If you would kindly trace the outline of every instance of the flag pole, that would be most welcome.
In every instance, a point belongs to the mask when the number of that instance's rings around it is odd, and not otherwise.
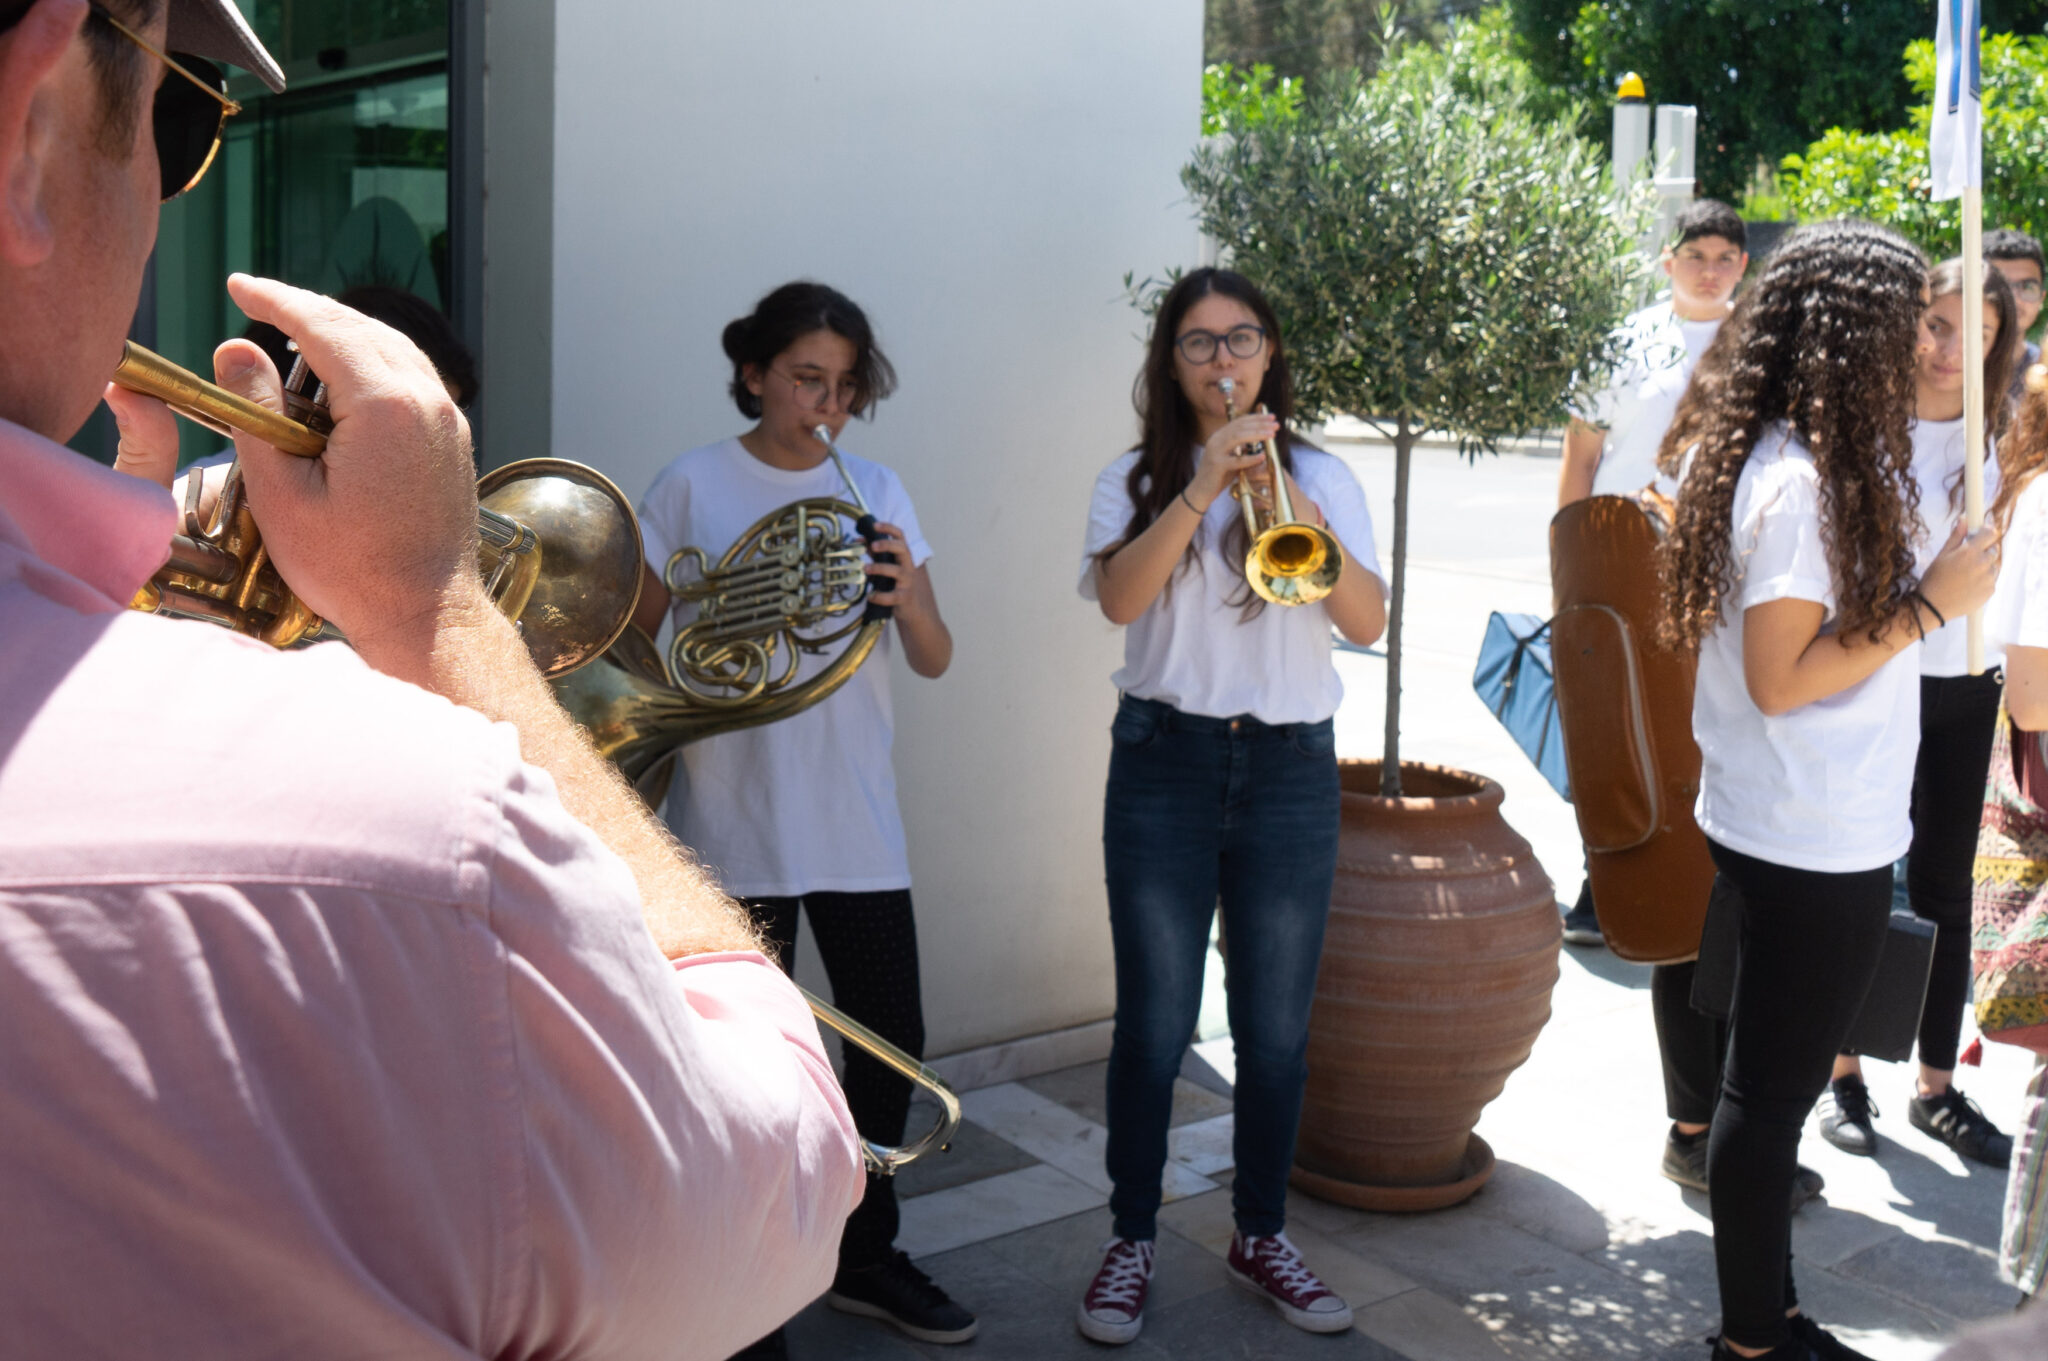
[[[1984,525],[1985,392],[1984,387],[1982,192],[1980,185],[1969,184],[1961,195],[1963,283],[1962,294],[1965,395],[1964,411],[1965,435],[1964,493],[1966,528],[1973,534]],[[1980,675],[1984,669],[1983,611],[1981,606],[1967,614],[1967,671],[1971,676]]]
[[[1929,140],[1932,200],[1961,199],[1963,335],[1965,394],[1964,509],[1966,530],[1974,535],[1983,525],[1985,402],[1983,356],[1983,321],[1981,31],[1980,0],[1938,0],[1935,38],[1937,70]],[[1981,607],[1966,615],[1966,664],[1969,675],[1983,672],[1983,620]]]

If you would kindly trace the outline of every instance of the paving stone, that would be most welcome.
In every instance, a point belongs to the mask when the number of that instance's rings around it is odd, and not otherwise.
[[[1960,1331],[1960,1322],[1920,1303],[1901,1298],[1875,1286],[1826,1270],[1800,1270],[1795,1262],[1795,1275],[1802,1309],[1848,1345],[1885,1361],[1932,1361]]]
[[[2019,1292],[1998,1278],[1997,1251],[1950,1241],[1926,1241],[1901,1233],[1834,1266],[1835,1274],[1876,1286],[1898,1297],[1929,1302],[1948,1318],[1966,1320],[1988,1319],[2010,1314],[2019,1302]]]
[[[1793,1250],[1796,1262],[1813,1264],[1830,1269],[1851,1257],[1905,1234],[1906,1230],[1897,1223],[1879,1219],[1836,1203],[1830,1195],[1823,1203],[1809,1203],[1793,1217]]]
[[[1169,1160],[1201,1176],[1214,1177],[1231,1169],[1234,1164],[1233,1138],[1234,1134],[1234,1115],[1225,1114],[1182,1125],[1169,1131],[1168,1148]]]
[[[1309,1334],[1286,1323],[1271,1305],[1236,1286],[1225,1286],[1174,1306],[1148,1314],[1144,1336],[1170,1356],[1187,1361],[1327,1361],[1435,1361],[1423,1354],[1407,1357],[1356,1329],[1333,1335]]]
[[[847,1315],[831,1309],[820,1299],[787,1324],[784,1331],[791,1361],[922,1361],[924,1354],[913,1341],[890,1326],[874,1320]]]
[[[1003,1139],[1107,1197],[1112,1187],[1104,1165],[1107,1129],[1019,1082],[979,1089],[963,1098],[963,1104],[976,1123],[997,1132]],[[1170,1161],[1162,1168],[1162,1195],[1168,1202],[1215,1189],[1215,1183],[1182,1164]]]
[[[1468,1203],[1474,1213],[1508,1223],[1574,1253],[1598,1252],[1608,1246],[1612,1236],[1609,1222],[1599,1209],[1565,1185],[1539,1171],[1512,1162],[1498,1161],[1493,1176]]]
[[[1103,1246],[1112,1231],[1108,1214],[1094,1210],[994,1239],[984,1245],[994,1254],[1068,1301],[1070,1312],[1102,1260]],[[1162,1308],[1216,1288],[1224,1279],[1216,1258],[1178,1233],[1162,1227],[1156,1240],[1154,1279],[1148,1295],[1149,1307]]]
[[[1067,1361],[1071,1358],[1102,1361],[1107,1349],[1080,1336],[1074,1321],[1076,1292],[1052,1289],[1017,1267],[986,1243],[923,1259],[918,1264],[958,1300],[977,1314],[980,1326],[977,1337],[964,1347],[910,1342],[919,1357],[966,1361]],[[1144,1336],[1115,1352],[1138,1361],[1167,1361],[1174,1355]]]
[[[950,1146],[942,1152],[928,1153],[896,1174],[898,1197],[904,1200],[1030,1166],[1039,1160],[972,1121],[963,1120]],[[912,1129],[922,1128],[914,1123],[918,1114],[914,1111]]]
[[[1347,1240],[1358,1252],[1399,1270],[1472,1314],[1518,1354],[1547,1347],[1571,1358],[1632,1357],[1700,1335],[1702,1315],[1689,1300],[1674,1297],[1666,1285],[1560,1249],[1543,1239],[1466,1209],[1419,1218],[1401,1228]]]
[[[1022,1080],[1022,1085],[1062,1105],[1098,1125],[1106,1124],[1105,1061]],[[1232,1107],[1228,1098],[1181,1077],[1175,1081],[1171,1125],[1175,1126],[1228,1113]],[[1219,1043],[1228,1046],[1227,1038]]]
[[[1107,1196],[1051,1167],[1038,1163],[1030,1167],[924,1195],[902,1203],[898,1247],[916,1257],[943,1252],[1106,1204]]]
[[[1511,1355],[1532,1356],[1530,1349],[1514,1349],[1503,1344],[1503,1339],[1443,1297],[1417,1287],[1355,1311],[1357,1331],[1408,1356],[1436,1361],[1499,1361]],[[1555,1355],[1547,1347],[1536,1346],[1533,1355]]]

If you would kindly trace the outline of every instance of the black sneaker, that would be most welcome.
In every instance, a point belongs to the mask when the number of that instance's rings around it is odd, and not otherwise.
[[[1604,945],[1604,938],[1590,894],[1582,891],[1576,904],[1562,915],[1562,938],[1566,944],[1597,947]]]
[[[854,1270],[841,1268],[825,1298],[829,1306],[841,1312],[884,1320],[916,1340],[942,1344],[967,1342],[976,1335],[978,1324],[975,1316],[958,1304],[912,1263],[906,1254],[898,1250],[878,1265]]]
[[[1806,1315],[1800,1313],[1791,1317],[1788,1321],[1795,1341],[1803,1342],[1817,1361],[1874,1361],[1869,1356],[1845,1345]]]
[[[1952,1087],[1947,1092],[1935,1097],[1916,1097],[1909,1103],[1908,1118],[1912,1125],[1947,1145],[1964,1157],[1998,1169],[2009,1168],[2013,1139],[1993,1125],[1975,1103]]]
[[[1660,1170],[1662,1175],[1684,1187],[1703,1193],[1708,1191],[1707,1166],[1707,1131],[1690,1136],[1681,1135],[1675,1127],[1668,1134]]]
[[[1855,1076],[1847,1076],[1832,1080],[1820,1104],[1820,1133],[1826,1141],[1845,1152],[1860,1156],[1874,1156],[1878,1141],[1871,1123],[1877,1112],[1862,1079]]]
[[[1708,1190],[1707,1169],[1707,1135],[1705,1130],[1694,1136],[1681,1135],[1675,1127],[1669,1132],[1660,1170],[1669,1179],[1684,1187],[1704,1193]],[[1824,1179],[1818,1171],[1803,1165],[1797,1165],[1791,1195],[1791,1208],[1794,1212],[1819,1196],[1825,1185]]]
[[[1820,1196],[1825,1186],[1824,1176],[1814,1169],[1799,1163],[1795,1168],[1791,1207],[1795,1211]]]

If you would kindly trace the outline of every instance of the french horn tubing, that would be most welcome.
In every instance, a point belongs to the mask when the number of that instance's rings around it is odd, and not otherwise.
[[[1288,606],[1312,603],[1326,597],[1334,588],[1345,562],[1341,544],[1325,529],[1296,519],[1286,485],[1286,476],[1275,442],[1269,438],[1262,443],[1273,492],[1273,506],[1270,518],[1258,506],[1247,476],[1239,474],[1235,487],[1249,538],[1244,575],[1254,591],[1267,602]],[[1225,399],[1227,419],[1236,419],[1235,381],[1226,377],[1218,382]]]
[[[670,678],[651,641],[629,624],[640,588],[642,542],[637,519],[623,494],[602,473],[565,459],[530,459],[496,468],[479,481],[479,566],[495,604],[519,625],[525,644],[566,705],[608,755],[648,748],[650,766],[687,740],[788,716],[841,686],[872,650],[885,623],[864,618],[817,638],[798,631],[851,610],[867,593],[858,531],[849,543],[842,521],[857,521],[866,508],[832,500],[799,502],[766,516],[707,573],[734,589],[706,589],[699,599],[701,629],[670,650],[684,661]],[[339,635],[299,601],[271,564],[241,485],[237,463],[210,511],[201,511],[202,477],[188,477],[183,533],[174,536],[169,560],[130,603],[140,611],[207,619],[281,647]],[[298,358],[286,380],[287,416],[249,402],[130,342],[112,379],[223,435],[249,433],[290,454],[316,458],[326,447],[325,390]],[[937,1099],[941,1117],[928,1134],[899,1148],[862,1140],[863,1163],[885,1177],[952,1139],[963,1115],[958,1097],[932,1068],[800,987],[816,1019]],[[823,672],[792,688],[797,651],[822,648],[851,633],[854,641]],[[639,685],[590,684],[610,673],[632,676]],[[680,562],[699,550],[685,549],[669,563],[671,581]],[[640,744],[615,740],[622,725]]]

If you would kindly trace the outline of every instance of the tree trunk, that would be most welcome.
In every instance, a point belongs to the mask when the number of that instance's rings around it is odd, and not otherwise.
[[[1412,427],[1408,413],[1399,414],[1393,441],[1396,462],[1393,519],[1392,563],[1386,637],[1387,679],[1384,744],[1380,786],[1381,796],[1398,798],[1402,796],[1399,746],[1400,678],[1407,539],[1410,462],[1418,432]]]

